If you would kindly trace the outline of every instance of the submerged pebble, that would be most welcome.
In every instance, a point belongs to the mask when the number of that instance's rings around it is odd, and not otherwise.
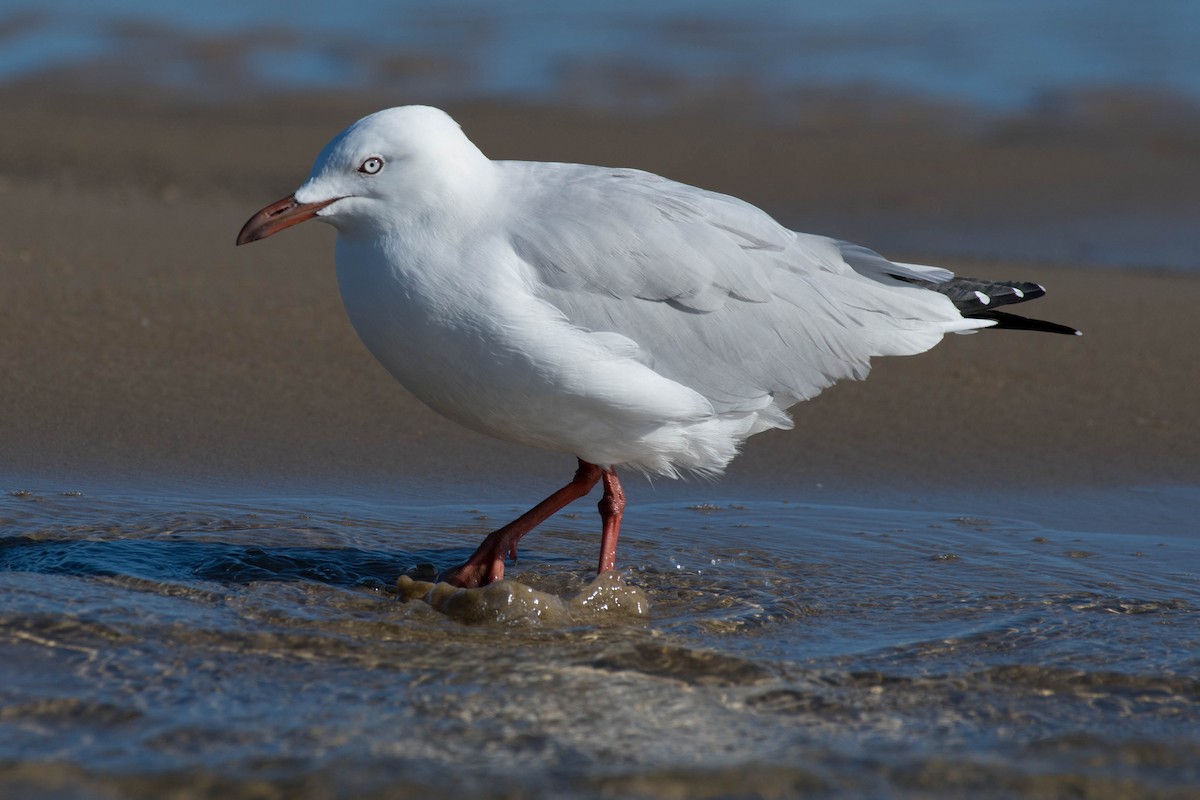
[[[611,571],[600,574],[576,596],[565,599],[512,580],[501,580],[481,588],[461,588],[447,583],[416,580],[406,575],[397,580],[397,589],[403,601],[421,600],[452,619],[469,624],[492,622],[505,624],[539,622],[554,625],[567,624],[584,615],[594,620],[597,616],[640,618],[648,616],[649,604],[645,592],[638,587],[625,583],[617,573]]]
[[[639,587],[628,584],[614,570],[601,573],[578,594],[568,602],[573,612],[582,612],[599,615],[608,614],[639,618],[649,616],[649,602],[646,593]]]

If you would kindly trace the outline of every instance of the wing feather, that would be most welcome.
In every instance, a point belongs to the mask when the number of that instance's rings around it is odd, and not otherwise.
[[[982,327],[990,322],[963,319],[946,296],[893,276],[918,277],[929,283],[952,275],[944,270],[895,264],[869,250],[827,238],[791,232],[745,201],[674,182],[645,172],[574,165],[501,162],[511,173],[509,190],[519,193],[523,219],[509,221],[512,248],[528,268],[533,294],[558,309],[572,325],[587,332],[620,335],[623,349],[638,348],[637,361],[709,398],[718,413],[772,410],[777,428],[789,424],[783,410],[798,400],[811,398],[838,379],[866,377],[872,356],[919,353],[935,345],[945,332]]]

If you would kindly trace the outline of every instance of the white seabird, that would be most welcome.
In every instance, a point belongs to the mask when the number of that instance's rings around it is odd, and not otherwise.
[[[245,245],[313,217],[336,227],[337,280],[349,318],[368,349],[410,392],[436,411],[478,432],[575,455],[580,463],[574,479],[517,520],[489,535],[471,558],[446,576],[458,585],[475,586],[498,580],[523,534],[603,481],[600,571],[612,569],[625,497],[615,471],[623,467],[672,478],[682,472],[720,474],[747,437],[768,429],[793,427],[786,409],[844,378],[865,379],[872,357],[916,354],[932,348],[947,333],[966,333],[990,326],[1075,334],[1073,329],[995,310],[1045,294],[1036,283],[958,278],[943,268],[895,263],[861,246],[789,230],[744,201],[639,171],[570,164],[489,160],[438,108],[410,106],[379,111],[352,124],[323,149],[300,189],[252,216],[236,240]]]

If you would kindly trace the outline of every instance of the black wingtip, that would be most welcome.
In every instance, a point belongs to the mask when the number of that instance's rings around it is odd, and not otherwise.
[[[964,315],[969,318],[992,320],[996,322],[995,329],[1023,330],[1069,335],[1080,336],[1082,332],[1071,327],[1047,321],[1023,317],[1005,312],[988,310]]]

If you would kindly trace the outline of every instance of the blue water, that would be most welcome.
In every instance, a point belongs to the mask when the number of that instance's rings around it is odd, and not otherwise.
[[[560,3],[549,0],[516,0],[501,4],[476,0],[447,4],[433,0],[325,2],[309,1],[162,3],[133,0],[8,0],[0,3],[0,79],[20,78],[63,67],[118,61],[153,82],[196,84],[212,78],[209,45],[217,39],[245,45],[216,57],[267,88],[395,86],[420,89],[438,99],[465,95],[556,99],[582,91],[602,95],[627,72],[708,86],[732,81],[770,94],[800,87],[872,86],[997,109],[1025,106],[1053,93],[1101,87],[1172,93],[1200,100],[1200,4],[1186,0],[1057,0],[924,0],[850,0],[838,2],[616,0],[605,3]],[[395,57],[417,59],[396,67]]]
[[[731,500],[714,486],[704,502],[643,502],[629,508],[619,557],[627,579],[649,597],[649,616],[602,615],[557,623],[511,616],[469,625],[389,591],[397,575],[441,569],[461,560],[489,527],[519,510],[510,504],[411,506],[391,498],[130,492],[60,482],[0,493],[0,797],[190,797],[206,785],[219,797],[789,797],[793,796],[972,797],[1111,796],[1183,797],[1200,779],[1200,548],[1187,513],[1200,499],[1192,488],[1022,495],[997,514],[995,500],[946,497],[879,507],[760,496]],[[597,545],[596,517],[590,504],[554,518],[527,539],[512,576],[547,593],[570,596],[587,581]]]

